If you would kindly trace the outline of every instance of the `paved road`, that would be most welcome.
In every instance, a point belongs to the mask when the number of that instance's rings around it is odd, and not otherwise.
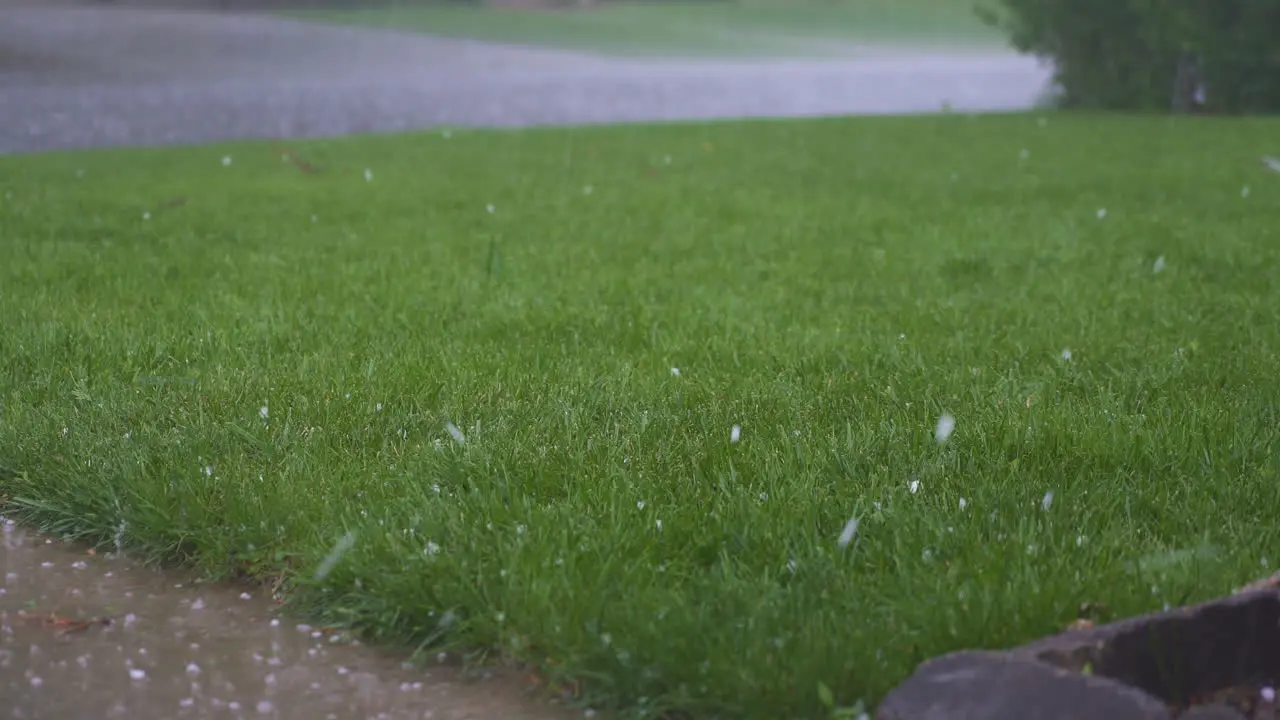
[[[1000,52],[930,52],[878,49],[835,60],[639,60],[421,36],[382,30],[335,27],[263,16],[98,7],[0,7],[0,154],[91,146],[193,143],[238,138],[323,136],[446,125],[505,126],[748,117],[932,112],[947,104],[957,110],[1008,110],[1029,107],[1047,83],[1049,72],[1031,59]]]

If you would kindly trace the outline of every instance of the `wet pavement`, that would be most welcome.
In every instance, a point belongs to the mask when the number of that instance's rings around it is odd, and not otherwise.
[[[228,718],[322,719],[553,720],[581,717],[581,713],[551,706],[522,693],[517,677],[500,671],[490,677],[467,678],[451,664],[415,668],[340,633],[323,631],[287,618],[263,591],[197,582],[191,575],[150,570],[123,559],[61,545],[30,533],[10,521],[0,520],[0,716],[22,720],[38,718]]]
[[[825,59],[638,59],[443,38],[377,29],[330,26],[261,15],[96,6],[5,6],[15,0],[0,0],[0,153],[114,145],[187,144],[241,138],[321,137],[363,132],[403,131],[443,125],[505,127],[557,124],[861,114],[1020,110],[1035,105],[1051,75],[1035,59],[1000,50],[954,50],[853,46],[841,57]]]

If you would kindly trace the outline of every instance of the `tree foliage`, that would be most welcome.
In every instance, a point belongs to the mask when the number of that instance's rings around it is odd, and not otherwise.
[[[978,9],[988,22],[1004,29],[1015,47],[1052,62],[1064,106],[1132,110],[1176,109],[1181,103],[1214,113],[1259,113],[1280,111],[1280,0],[991,0],[996,4]]]

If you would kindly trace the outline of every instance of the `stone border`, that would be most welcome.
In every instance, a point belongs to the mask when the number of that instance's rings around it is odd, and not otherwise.
[[[913,675],[887,695],[876,712],[877,720],[1161,720],[1201,718],[1245,718],[1242,714],[1221,704],[1188,707],[1230,689],[1251,684],[1274,686],[1280,679],[1280,573],[1225,598],[1094,627],[1075,629],[1004,652],[961,651],[922,662]]]

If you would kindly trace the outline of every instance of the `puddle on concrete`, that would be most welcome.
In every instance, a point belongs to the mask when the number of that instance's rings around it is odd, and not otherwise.
[[[0,518],[0,695],[11,718],[334,718],[430,718],[434,720],[560,720],[580,715],[536,700],[522,693],[517,678],[501,673],[487,679],[466,679],[456,667],[411,668],[383,653],[286,618],[264,592],[196,583],[190,576],[148,569],[121,559],[61,546]]]

